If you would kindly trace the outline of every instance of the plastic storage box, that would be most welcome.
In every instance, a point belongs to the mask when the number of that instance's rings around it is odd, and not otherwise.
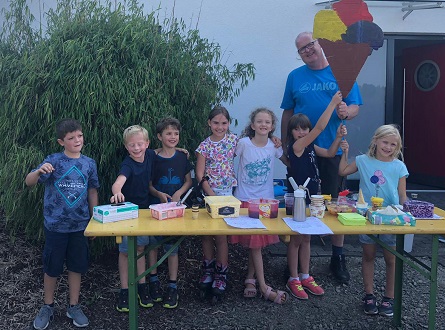
[[[206,204],[206,208],[208,212],[212,218],[238,217],[240,209],[241,202],[236,198],[232,196],[206,196],[204,199]]]
[[[98,221],[102,223],[106,223],[135,218],[139,217],[138,216],[138,205],[128,202],[112,204],[97,206],[93,207],[93,218]]]
[[[152,217],[153,217],[159,220],[163,220],[172,218],[176,218],[183,217],[185,211],[186,205],[177,205],[177,202],[170,202],[168,203],[154,204],[149,206],[151,213]]]

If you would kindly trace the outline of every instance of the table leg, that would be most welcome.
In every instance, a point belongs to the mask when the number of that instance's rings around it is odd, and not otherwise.
[[[401,326],[402,299],[403,274],[404,263],[403,259],[396,256],[395,271],[395,279],[394,306],[393,325],[397,327]],[[399,233],[396,237],[396,251],[403,256],[404,252],[404,235]]]
[[[128,270],[129,306],[129,330],[137,330],[138,326],[138,315],[137,292],[138,284],[136,279],[137,277],[137,237],[133,236],[128,236]]]
[[[437,282],[438,260],[438,252],[439,240],[438,242],[439,235],[432,235],[432,251],[431,260],[430,283],[430,291],[429,308],[428,329],[433,330],[435,329],[436,310],[437,296]]]

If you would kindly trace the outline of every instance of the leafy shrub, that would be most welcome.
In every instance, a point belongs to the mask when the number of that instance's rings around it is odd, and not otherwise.
[[[213,105],[232,101],[254,76],[253,64],[235,64],[233,68],[227,67],[219,45],[199,36],[199,31],[186,29],[184,22],[173,17],[161,23],[156,19],[156,13],[144,14],[136,0],[129,0],[113,9],[111,1],[77,0],[59,0],[57,8],[47,13],[47,30],[36,32],[31,27],[33,20],[24,0],[11,1],[1,36],[0,49],[0,131],[2,138],[0,145],[0,183],[4,188],[0,201],[5,211],[8,227],[11,231],[24,230],[29,237],[39,239],[42,234],[42,187],[28,189],[24,184],[25,175],[43,160],[45,155],[60,151],[54,132],[55,123],[62,118],[70,117],[78,119],[83,125],[85,144],[83,152],[97,161],[101,187],[99,193],[101,204],[108,203],[112,186],[125,152],[122,143],[122,131],[129,126],[137,123],[148,128],[153,146],[157,144],[154,128],[157,121],[168,115],[178,118],[184,127],[179,145],[192,152],[207,133],[207,115]]]

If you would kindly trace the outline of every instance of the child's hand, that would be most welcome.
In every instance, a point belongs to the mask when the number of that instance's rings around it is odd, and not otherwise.
[[[347,130],[346,125],[341,124],[341,126],[340,124],[337,130],[337,137],[341,138],[342,137],[346,136],[347,134]]]
[[[175,192],[171,197],[172,202],[176,202],[180,201],[181,197],[181,195],[177,192]]]
[[[340,148],[342,149],[343,153],[347,153],[349,148],[349,145],[346,139],[345,139],[341,141],[340,144]]]
[[[333,104],[337,106],[341,103],[343,99],[342,100],[342,95],[341,91],[338,91],[333,95],[332,100]]]
[[[120,203],[125,202],[125,198],[123,194],[120,192],[115,194],[110,198],[110,201],[112,204],[116,203]]]
[[[159,198],[161,203],[166,203],[172,201],[172,202],[175,201],[177,202],[179,200],[173,200],[173,199],[169,194],[161,192],[158,192],[158,198]]]
[[[176,148],[176,150],[182,152],[186,154],[187,158],[188,160],[190,156],[189,151],[183,148]]]
[[[37,171],[39,174],[40,175],[51,173],[55,170],[51,163],[44,163]]]
[[[282,142],[281,139],[277,138],[279,137],[274,136],[273,135],[271,139],[274,144],[275,148],[278,148],[282,146]]]

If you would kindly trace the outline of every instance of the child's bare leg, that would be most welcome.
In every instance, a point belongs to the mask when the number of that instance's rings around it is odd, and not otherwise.
[[[375,244],[362,244],[363,251],[362,262],[362,275],[364,284],[365,294],[373,294],[374,290],[373,286],[374,272],[374,265],[376,252],[376,248]]]
[[[169,280],[173,281],[175,281],[177,280],[178,270],[178,256],[177,254],[175,255],[170,255],[168,258],[169,279]]]
[[[216,259],[217,263],[219,263],[225,266],[228,265],[228,245],[227,238],[226,234],[221,236],[215,236],[216,254]]]
[[[52,277],[48,275],[45,272],[44,277],[44,303],[49,305],[53,303],[54,301],[54,296],[55,290],[57,283],[57,277]]]
[[[202,239],[203,256],[205,260],[212,260],[214,257],[214,240],[213,236],[203,236]]]
[[[68,275],[69,295],[69,304],[73,306],[78,304],[81,284],[81,274],[79,273],[68,271]]]
[[[389,298],[394,298],[394,294],[395,272],[395,261],[396,257],[393,254],[386,250],[384,250],[384,256],[386,267],[386,279],[385,296]],[[391,248],[395,249],[395,246]]]
[[[141,275],[146,269],[146,260],[145,256],[140,258],[137,261],[137,271],[138,275]],[[144,252],[145,247],[143,246],[137,246],[137,253],[138,255]],[[139,281],[141,284],[146,282],[145,277],[144,275]],[[128,263],[128,258],[127,260],[127,265]]]
[[[287,256],[288,265],[290,273],[290,276],[295,278],[298,277],[298,262],[300,245],[302,241],[302,236],[300,235],[293,235],[291,236],[290,237],[290,241],[288,245]]]
[[[149,267],[151,267],[157,263],[158,250],[157,248],[155,249],[151,249],[148,254]],[[150,273],[151,274],[157,274],[157,268],[153,268]]]
[[[310,264],[310,244],[311,236],[309,235],[301,235],[302,237],[302,241],[300,245],[299,251],[299,255],[300,269],[302,274],[309,274]]]
[[[119,254],[118,264],[120,281],[121,289],[128,289],[128,254],[121,252]]]

